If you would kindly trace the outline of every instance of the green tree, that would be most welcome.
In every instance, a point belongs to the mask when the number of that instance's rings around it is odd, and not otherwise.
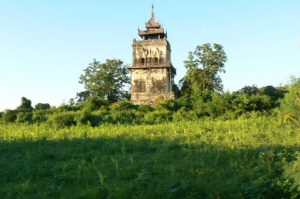
[[[31,112],[19,112],[17,115],[16,122],[19,123],[25,123],[29,124],[33,122],[33,113]]]
[[[35,105],[35,110],[46,110],[51,108],[50,104],[46,103],[39,103]]]
[[[288,92],[285,96],[281,102],[280,107],[281,112],[283,117],[283,121],[286,122],[290,122],[300,124],[300,78],[294,78],[296,77],[292,78],[291,83],[288,87]]]
[[[238,91],[237,92],[237,93],[249,95],[255,95],[259,93],[259,90],[257,86],[255,85],[251,85],[253,86],[245,86],[241,89]]]
[[[271,86],[267,86],[260,88],[260,92],[264,95],[269,96],[272,101],[272,104],[273,108],[278,107],[280,104],[280,99],[282,99],[287,92],[287,89],[284,87],[276,87],[278,88]]]
[[[113,59],[107,59],[105,63],[101,63],[95,59],[94,59],[84,71],[84,74],[80,76],[80,83],[84,84],[86,90],[90,92],[92,96],[96,96],[103,100],[107,100],[111,102],[115,102],[124,98],[126,94],[125,88],[126,84],[130,84],[130,80],[128,76],[128,71],[121,60]]]
[[[77,103],[81,103],[86,101],[90,98],[91,94],[90,91],[83,91],[76,94],[76,101]]]
[[[17,112],[14,110],[7,110],[3,113],[2,118],[3,122],[8,123],[12,123],[16,121],[17,117]]]
[[[187,73],[185,77],[181,80],[182,86],[182,95],[188,95],[197,93],[198,94],[214,91],[218,92],[222,91],[223,87],[221,77],[220,79],[219,73],[224,73],[226,69],[224,69],[227,58],[222,46],[223,45],[217,44],[211,44],[207,43],[196,47],[195,51],[189,53],[188,59],[184,62],[187,69]]]
[[[47,121],[48,117],[47,113],[50,113],[46,111],[49,111],[47,110],[35,110],[33,113],[32,117],[32,121],[36,123],[40,123],[45,122]]]
[[[20,106],[17,107],[16,111],[21,112],[30,112],[34,109],[33,108],[31,104],[31,100],[28,99],[24,97],[21,98],[21,102]]]

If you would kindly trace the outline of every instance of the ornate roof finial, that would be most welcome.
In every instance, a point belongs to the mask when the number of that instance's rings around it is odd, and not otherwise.
[[[152,6],[151,17],[154,18],[154,6],[152,2]]]

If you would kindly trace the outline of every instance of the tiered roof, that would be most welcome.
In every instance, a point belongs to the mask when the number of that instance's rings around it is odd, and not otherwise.
[[[151,16],[150,20],[145,24],[146,30],[142,31],[143,30],[138,30],[139,34],[139,36],[143,38],[144,39],[148,39],[150,37],[157,36],[161,36],[158,38],[162,38],[166,37],[166,35],[163,28],[155,18],[154,13],[154,7],[152,4],[152,9]]]

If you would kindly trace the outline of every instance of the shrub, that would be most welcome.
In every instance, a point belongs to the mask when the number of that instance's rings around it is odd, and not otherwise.
[[[228,104],[230,103],[231,97],[229,93],[226,93],[222,95],[217,93],[212,93],[211,96],[211,100],[207,102],[206,103],[206,110],[208,114],[212,117],[218,117],[225,114],[230,108],[230,107]]]
[[[89,111],[93,111],[97,110],[102,107],[105,107],[109,105],[109,102],[104,100],[102,100],[96,97],[91,97],[90,99],[82,104],[83,105],[83,109]]]
[[[133,110],[124,110],[122,111],[112,111],[110,114],[112,121],[111,121],[112,123],[129,124],[135,123],[136,119],[135,111]]]
[[[188,96],[183,96],[178,99],[175,100],[182,106],[180,107],[184,107],[186,110],[192,110],[193,108],[193,104],[194,100],[190,99],[192,98]]]
[[[32,116],[33,122],[38,123],[46,122],[48,117],[47,116],[48,111],[42,110],[35,110],[33,113],[33,118]]]
[[[145,113],[153,111],[154,109],[151,105],[143,104],[140,105],[139,104],[137,109],[140,113],[141,112]]]
[[[21,98],[21,102],[20,106],[18,106],[16,110],[22,112],[31,112],[33,109],[31,105],[31,100],[28,99],[24,97]]]
[[[50,104],[46,103],[39,103],[35,105],[35,110],[45,110],[50,109]]]
[[[186,108],[182,108],[177,111],[178,112],[173,113],[173,120],[176,121],[190,121],[198,119],[197,113],[194,111],[190,110],[186,110]]]
[[[111,110],[114,111],[122,111],[126,110],[137,109],[137,106],[132,103],[133,102],[127,101],[119,101],[121,102],[113,103],[111,106]]]
[[[81,106],[80,105],[76,105],[62,104],[61,106],[57,107],[56,111],[60,112],[73,111],[77,111],[81,109]]]
[[[282,114],[282,118],[284,123],[290,123],[299,124],[300,122],[300,78],[296,79],[295,77],[292,81],[291,85],[288,88],[288,92],[285,96],[281,102],[280,107],[281,112]]]
[[[289,164],[284,167],[284,176],[287,178],[291,179],[293,182],[293,186],[295,190],[300,191],[300,156],[298,156],[297,160],[296,160]],[[300,198],[300,194],[298,191],[298,195]]]
[[[102,123],[113,123],[113,119],[112,119],[110,111],[106,108],[108,107],[102,107],[98,110],[91,113],[94,113],[92,114],[98,117],[99,118],[99,122]]]
[[[17,117],[17,112],[14,110],[7,110],[3,113],[2,120],[6,123],[12,123],[16,121]]]
[[[245,94],[239,94],[235,93],[232,98],[231,105],[229,106],[237,115],[237,116],[248,112],[257,111],[263,112],[265,111],[269,111],[271,110],[273,105],[272,106],[271,98],[268,96],[260,94],[255,94],[251,95]]]
[[[195,98],[195,100],[193,104],[193,109],[195,113],[196,113],[198,118],[205,117],[205,116],[209,116],[209,114],[207,110],[207,100],[205,100],[200,97],[199,98]]]
[[[263,111],[270,110],[272,108],[272,104],[269,96],[263,95],[262,95],[256,94],[258,95],[253,95],[248,98],[248,100],[246,100],[246,110],[249,111]]]
[[[50,116],[47,122],[51,127],[57,128],[61,128],[66,127],[73,126],[77,124],[75,117],[76,117],[76,113],[74,112],[59,112],[61,113],[57,113]]]
[[[33,122],[33,113],[31,112],[19,112],[17,115],[16,122],[19,123],[26,123],[28,124]]]
[[[283,175],[277,180],[276,184],[282,192],[288,194],[286,198],[292,198],[297,199],[295,198],[300,198],[300,156],[298,156],[296,160],[290,163],[286,163],[283,168]]]
[[[270,97],[272,102],[272,106],[273,108],[278,107],[279,107],[280,103],[279,102],[280,98],[281,100],[287,92],[287,91],[285,87],[278,87],[276,88],[272,86],[265,86],[267,87],[262,87],[260,90],[262,94]]]
[[[80,124],[88,125],[86,124],[88,124],[92,126],[93,127],[94,127],[99,125],[101,120],[100,116],[99,116],[88,111],[82,111],[81,113],[77,115],[76,121]]]
[[[173,99],[169,99],[171,100],[166,100],[159,103],[157,107],[159,110],[160,108],[160,107],[165,109],[171,111],[175,112],[181,108],[181,105],[177,100]]]
[[[167,110],[157,110],[155,111],[146,113],[144,116],[144,122],[150,124],[160,123],[170,121],[172,120],[172,112],[171,112]]]

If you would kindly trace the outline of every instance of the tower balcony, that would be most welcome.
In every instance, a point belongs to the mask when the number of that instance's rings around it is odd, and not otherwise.
[[[171,62],[166,62],[154,63],[148,62],[146,63],[136,62],[130,67],[131,66],[127,67],[129,70],[136,69],[149,69],[153,68],[151,69],[167,68],[171,70],[174,75],[176,74],[176,70],[173,66]]]
[[[133,39],[133,45],[138,44],[153,43],[159,43],[164,42],[162,43],[167,43],[167,41],[166,37],[162,38],[154,38],[145,40],[141,40]]]

